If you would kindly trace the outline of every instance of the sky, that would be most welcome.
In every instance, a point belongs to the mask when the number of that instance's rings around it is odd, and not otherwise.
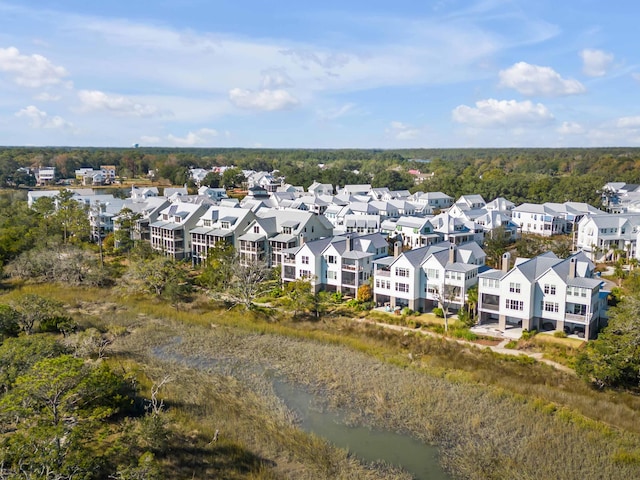
[[[284,148],[396,148],[640,146],[640,2],[633,0],[483,0],[307,1],[113,0],[98,2],[83,0],[0,1],[0,145],[126,147],[130,146]]]

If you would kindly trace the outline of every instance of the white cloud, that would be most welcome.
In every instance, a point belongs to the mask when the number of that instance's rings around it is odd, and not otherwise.
[[[39,129],[41,128],[48,129],[64,129],[71,128],[73,125],[59,116],[51,116],[47,114],[47,112],[40,110],[35,106],[31,105],[15,113],[15,116],[28,119],[31,127]]]
[[[210,144],[211,141],[218,136],[218,132],[213,129],[203,128],[194,132],[190,132],[184,137],[178,137],[171,134],[167,136],[167,140],[172,144],[178,146],[183,147],[200,146]]]
[[[525,62],[518,62],[509,68],[499,72],[501,86],[512,88],[524,95],[531,96],[537,95],[550,96],[557,96],[570,95],[583,93],[587,90],[579,81],[572,79],[564,79],[555,71],[551,68],[529,64]]]
[[[270,111],[290,109],[298,105],[299,101],[295,97],[285,90],[281,89],[272,90],[266,89],[258,91],[247,90],[239,88],[234,88],[229,91],[229,98],[234,105],[240,108],[257,110]]]
[[[7,48],[0,48],[0,72],[5,72],[13,75],[13,79],[15,83],[21,86],[32,88],[39,88],[48,85],[53,85],[62,83],[62,79],[69,74],[63,67],[55,65],[43,56],[36,54],[30,56],[21,54],[17,48],[13,47]]]
[[[583,61],[583,73],[588,76],[595,77],[604,76],[607,72],[607,70],[614,60],[614,55],[601,50],[591,49],[583,49],[579,54]]]
[[[82,111],[107,111],[122,116],[143,117],[147,117],[159,115],[158,109],[154,106],[137,103],[127,97],[115,95],[108,95],[103,92],[95,90],[82,90],[78,92],[78,96],[82,104]]]
[[[628,116],[626,117],[622,117],[617,120],[616,125],[618,128],[631,129],[635,129],[640,128],[640,116]]]
[[[465,105],[460,105],[455,108],[452,113],[453,120],[459,123],[481,128],[487,128],[500,126],[515,127],[524,124],[543,124],[551,122],[554,118],[550,111],[543,104],[539,103],[535,104],[530,101],[519,102],[515,100],[504,100],[488,99],[475,102],[476,108]]]
[[[421,132],[420,129],[411,126],[398,121],[392,121],[389,127],[385,131],[386,134],[392,137],[397,140],[412,140],[418,138]]]
[[[584,129],[583,126],[575,122],[569,122],[565,121],[556,131],[562,135],[578,135],[584,133]]]
[[[62,97],[59,95],[55,95],[48,92],[43,92],[33,97],[36,100],[41,101],[54,102],[60,100]]]

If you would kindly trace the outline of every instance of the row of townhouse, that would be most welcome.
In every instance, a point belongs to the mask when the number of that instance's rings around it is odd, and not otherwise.
[[[492,269],[480,274],[478,288],[478,308],[481,324],[495,323],[502,333],[510,328],[544,331],[554,330],[582,336],[588,339],[593,338],[601,326],[606,323],[607,297],[609,293],[605,288],[605,283],[594,275],[594,265],[583,252],[579,252],[566,259],[560,259],[551,252],[529,259],[516,259],[514,267],[510,267],[510,254],[504,253],[502,260],[503,264],[500,270]]]
[[[448,242],[416,248],[401,253],[398,248],[394,249],[394,255],[381,258],[374,261],[374,301],[378,306],[405,307],[421,312],[429,310],[439,304],[446,304],[455,310],[460,309],[465,302],[468,290],[477,283],[478,273],[484,269],[485,255],[477,243],[473,242],[457,246]]]

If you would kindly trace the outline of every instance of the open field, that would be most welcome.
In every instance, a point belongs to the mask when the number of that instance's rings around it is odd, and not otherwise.
[[[139,368],[149,380],[169,373],[173,379],[164,392],[179,435],[206,453],[206,461],[229,462],[223,451],[232,452],[244,468],[228,467],[231,478],[402,478],[385,466],[365,467],[345,453],[295,428],[295,418],[276,396],[264,374],[281,376],[322,394],[325,408],[348,410],[350,422],[400,431],[440,447],[442,464],[457,478],[522,479],[544,478],[565,479],[640,478],[640,399],[629,394],[595,392],[579,380],[529,359],[509,358],[474,347],[466,347],[438,339],[394,332],[340,318],[327,318],[318,322],[282,322],[261,313],[218,310],[198,301],[179,311],[160,303],[101,290],[62,289],[49,286],[24,289],[62,299],[83,324],[104,328],[112,323],[126,327],[129,334],[118,339],[110,352],[112,362],[120,362],[127,368]],[[221,441],[208,446],[216,428],[221,430]],[[175,465],[176,478],[188,478],[188,472]]]

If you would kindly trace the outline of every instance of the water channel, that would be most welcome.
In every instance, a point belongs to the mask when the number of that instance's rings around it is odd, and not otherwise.
[[[346,449],[360,459],[369,463],[380,461],[403,468],[417,480],[450,480],[451,478],[441,467],[438,460],[438,451],[436,447],[427,445],[409,436],[385,430],[371,429],[367,427],[348,425],[344,419],[349,415],[348,411],[327,411],[316,407],[322,403],[322,398],[311,393],[302,385],[288,381],[279,375],[277,371],[254,365],[244,365],[219,359],[186,356],[174,351],[170,346],[153,348],[154,355],[166,360],[174,360],[199,369],[219,369],[227,374],[239,368],[256,373],[271,381],[275,393],[291,411],[295,412],[300,428],[307,432],[317,435],[340,448]],[[179,338],[173,344],[181,343]]]

